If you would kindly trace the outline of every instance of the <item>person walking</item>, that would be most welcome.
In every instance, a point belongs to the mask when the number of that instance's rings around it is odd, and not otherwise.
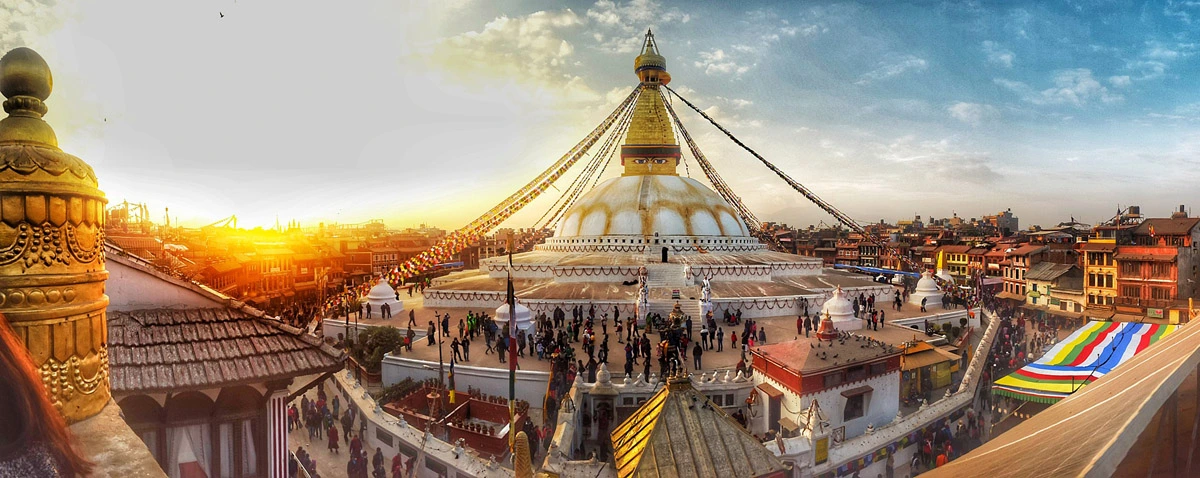
[[[920,312],[927,312],[926,308],[927,304],[927,297],[923,297],[920,304]]]
[[[703,353],[703,349],[700,343],[696,343],[692,351],[694,363],[694,370],[699,371],[702,367],[702,362],[701,357]]]
[[[723,351],[723,340],[724,336],[723,329],[719,327],[717,329],[716,341],[717,343],[717,352]]]

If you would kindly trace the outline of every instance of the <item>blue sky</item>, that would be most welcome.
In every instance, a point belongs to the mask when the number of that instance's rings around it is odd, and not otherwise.
[[[350,2],[336,9],[285,2],[226,2],[181,6],[131,0],[75,4],[9,0],[0,9],[0,23],[20,26],[0,35],[0,48],[28,45],[40,50],[56,72],[50,116],[65,149],[93,163],[110,198],[148,201],[200,224],[235,213],[252,223],[273,223],[273,217],[352,222],[378,217],[398,226],[424,222],[455,229],[521,186],[589,131],[636,84],[631,65],[645,28],[653,27],[677,89],[790,174],[860,221],[893,220],[913,215],[977,217],[1011,207],[1024,224],[1052,225],[1071,216],[1088,223],[1106,219],[1118,205],[1139,204],[1148,215],[1166,215],[1178,204],[1194,205],[1199,148],[1200,90],[1196,76],[1200,7],[1193,2],[917,3],[869,2],[484,2]],[[688,129],[732,186],[760,218],[804,225],[831,220],[693,114],[684,114]],[[550,205],[545,198],[511,221],[519,227],[533,221]]]

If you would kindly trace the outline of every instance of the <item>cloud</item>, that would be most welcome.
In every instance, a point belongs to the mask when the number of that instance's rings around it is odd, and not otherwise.
[[[39,47],[40,40],[48,33],[60,26],[71,13],[68,9],[70,5],[61,5],[53,0],[6,0],[0,3],[0,23],[3,27],[0,31],[0,54],[20,46]]]
[[[599,0],[586,11],[585,16],[594,29],[593,37],[597,42],[596,48],[611,53],[625,54],[638,52],[642,45],[643,39],[640,35],[632,35],[638,32],[644,33],[645,29],[659,25],[675,23],[686,23],[690,21],[690,15],[677,8],[664,8],[661,3],[653,0],[631,0],[627,2],[618,2],[610,0]]]
[[[923,179],[941,181],[963,181],[975,184],[988,184],[1001,180],[1004,176],[991,167],[992,158],[989,153],[958,150],[949,138],[938,140],[917,140],[912,134],[895,139],[888,144],[872,143],[871,148],[877,157],[894,166],[904,165],[900,168],[911,173],[922,172],[927,176]]]
[[[976,126],[985,120],[993,118],[997,116],[998,112],[993,106],[986,104],[959,102],[947,108],[951,116],[962,122]]]
[[[1126,75],[1119,76],[1111,76],[1108,80],[1110,85],[1116,88],[1125,88],[1130,86],[1132,82],[1130,76]]]
[[[441,40],[428,54],[428,59],[441,64],[451,71],[470,73],[466,78],[493,78],[514,79],[556,89],[564,88],[581,94],[579,100],[598,99],[599,95],[589,89],[581,78],[569,72],[575,50],[574,45],[565,38],[566,34],[577,29],[582,23],[582,19],[569,9],[558,11],[541,11],[518,17],[501,16],[490,21],[479,31],[467,32]]]
[[[999,46],[996,42],[988,40],[982,43],[982,48],[987,57],[988,63],[1006,68],[1012,68],[1015,57],[1014,53],[1006,49]]]
[[[880,66],[873,70],[862,75],[854,84],[865,85],[877,81],[882,80],[900,75],[910,71],[919,72],[925,71],[927,67],[927,61],[921,58],[908,54],[899,56],[888,61],[884,61],[880,62]]]
[[[727,54],[721,49],[699,52],[699,60],[695,61],[694,66],[703,69],[707,75],[727,75],[729,74],[740,75],[748,71],[752,65],[739,64],[731,55]]]
[[[993,80],[996,84],[1010,90],[1020,96],[1023,101],[1038,105],[1058,105],[1065,104],[1081,107],[1094,100],[1098,100],[1104,103],[1114,103],[1123,101],[1124,97],[1119,94],[1111,92],[1094,78],[1090,69],[1083,68],[1058,70],[1052,77],[1053,87],[1038,91],[1022,82],[1000,78]]]

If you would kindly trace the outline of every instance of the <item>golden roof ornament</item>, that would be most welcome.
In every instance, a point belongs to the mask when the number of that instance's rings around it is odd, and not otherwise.
[[[0,121],[0,311],[26,346],[41,375],[52,403],[72,423],[97,414],[110,400],[105,309],[109,303],[103,287],[108,274],[104,268],[103,241],[106,198],[99,189],[93,169],[78,158],[60,150],[53,128],[41,118],[48,110],[44,102],[50,96],[53,82],[49,66],[38,53],[22,46],[0,57],[0,92],[7,98],[2,105],[8,116]]]
[[[531,456],[528,437],[524,431],[519,431],[516,435],[514,442],[513,458],[514,462],[514,474],[515,478],[533,478],[533,469]]]

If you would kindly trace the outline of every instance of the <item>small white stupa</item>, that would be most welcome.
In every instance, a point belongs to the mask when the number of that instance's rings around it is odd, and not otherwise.
[[[904,285],[904,276],[901,274],[894,274],[890,282],[894,285]]]
[[[384,278],[380,278],[378,283],[371,288],[366,298],[367,302],[371,306],[369,318],[383,317],[383,304],[388,304],[390,310],[391,317],[397,317],[399,313],[403,311],[404,307],[402,302],[397,299],[397,292]]]
[[[843,292],[840,286],[834,290],[834,294],[822,305],[821,316],[828,315],[836,329],[842,331],[857,330],[862,328],[862,320],[854,317],[853,305],[849,299]]]
[[[935,275],[947,283],[954,283],[954,277],[944,269],[939,269]]]
[[[516,327],[521,331],[527,334],[533,332],[534,326],[530,309],[522,304],[518,301],[514,308]],[[507,302],[495,310],[495,321],[500,330],[509,322],[509,306]]]
[[[935,302],[940,303],[943,293],[939,287],[937,282],[932,273],[927,270],[922,273],[921,277],[917,282],[915,289],[909,296],[909,303],[916,305],[920,305],[923,298],[928,298],[927,307],[931,307]]]

